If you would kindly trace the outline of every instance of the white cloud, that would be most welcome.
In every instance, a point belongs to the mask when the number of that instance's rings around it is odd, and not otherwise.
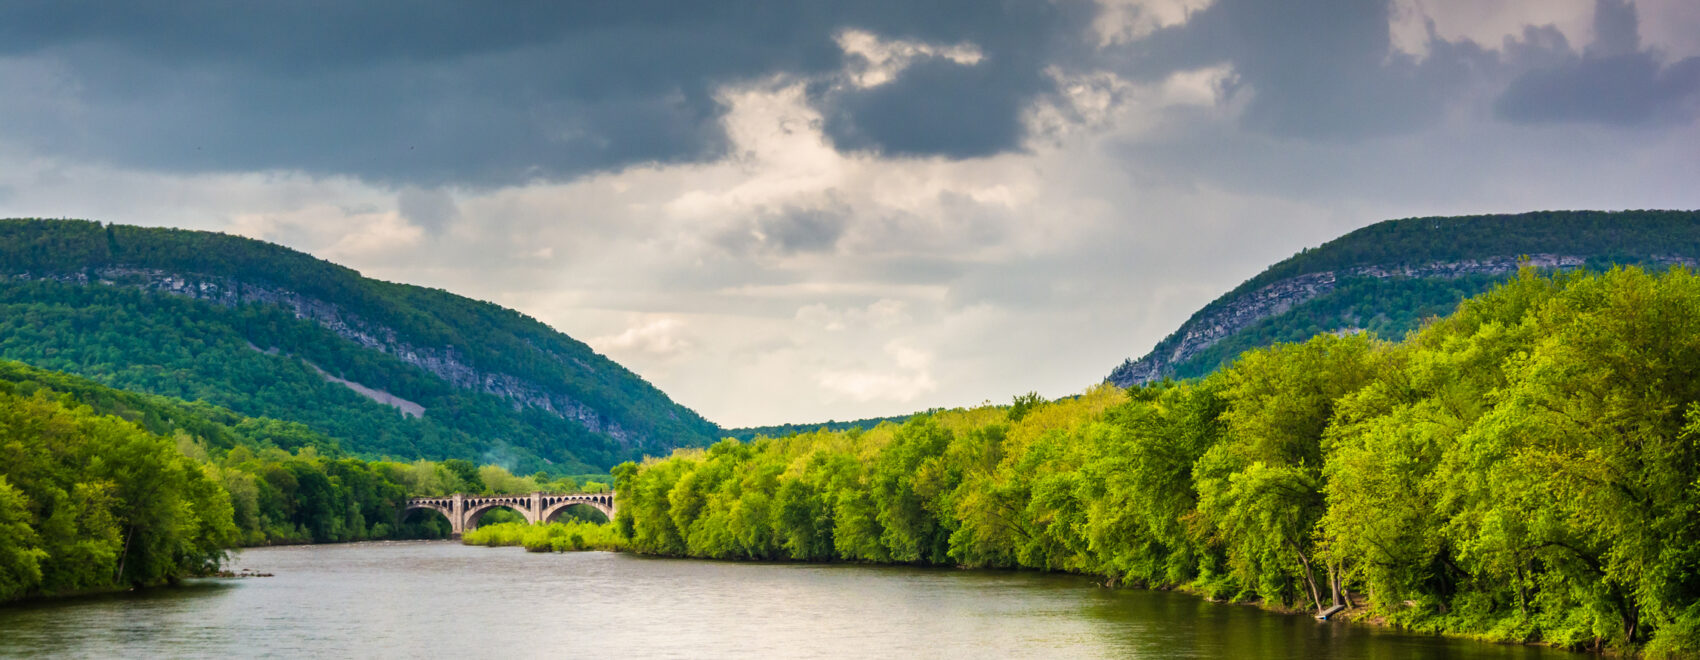
[[[867,88],[882,85],[894,79],[916,59],[924,57],[940,57],[964,66],[979,64],[984,54],[972,43],[962,43],[951,45],[938,45],[906,40],[887,40],[865,30],[847,29],[837,33],[836,42],[846,55],[851,56],[852,62],[849,78],[858,87]]]
[[[891,363],[891,367],[880,369],[834,369],[821,372],[816,380],[823,389],[859,402],[884,401],[908,404],[916,402],[921,396],[934,392],[938,388],[931,372],[933,357],[930,353],[908,346],[902,342],[894,340],[885,345],[884,350]]]
[[[908,304],[900,300],[882,298],[864,307],[856,308],[835,308],[822,303],[807,304],[797,310],[796,321],[833,332],[849,329],[868,330],[888,330],[913,320],[907,312]]]
[[[1098,0],[1101,10],[1091,27],[1099,45],[1105,46],[1138,40],[1156,30],[1185,23],[1191,14],[1212,5],[1213,0]]]
[[[616,355],[636,353],[667,357],[678,355],[692,348],[693,344],[685,335],[685,326],[679,319],[663,317],[646,320],[626,329],[617,335],[597,337],[586,342],[600,351]]]
[[[730,154],[712,162],[642,165],[561,182],[537,182],[495,189],[414,191],[344,178],[281,172],[194,175],[128,170],[0,143],[0,215],[60,216],[238,232],[336,259],[371,276],[433,286],[517,308],[597,347],[714,421],[731,426],[863,417],[996,400],[1033,389],[1051,397],[1073,393],[1101,379],[1120,359],[1142,353],[1202,305],[1275,261],[1360,226],[1389,217],[1547,208],[1700,207],[1700,165],[1689,146],[1700,142],[1700,126],[1641,132],[1583,126],[1510,128],[1467,112],[1410,135],[1316,143],[1239,131],[1233,69],[1212,65],[1141,83],[1102,71],[1053,69],[1061,93],[1028,109],[1033,138],[1021,151],[973,159],[897,158],[833,150],[803,80],[782,76],[743,81],[719,90]],[[927,45],[841,32],[853,68],[830,81],[877,85],[921,57],[943,57],[974,67],[973,44]],[[1182,21],[1206,2],[1110,3],[1127,10],[1099,35],[1114,42]],[[1408,4],[1435,16],[1437,33],[1498,42],[1521,22],[1483,13],[1488,27],[1471,27],[1472,6],[1413,0]],[[1590,13],[1531,8],[1523,16],[1585,30]],[[1655,10],[1642,6],[1644,30],[1653,31]]]
[[[1506,39],[1521,37],[1526,27],[1552,26],[1560,31],[1574,45],[1587,44],[1591,39],[1594,0],[1497,0],[1489,3],[1476,0],[1394,0],[1390,28],[1394,49],[1421,57],[1428,54],[1429,29],[1432,24],[1435,36],[1449,40],[1467,39],[1489,49],[1499,49]]]

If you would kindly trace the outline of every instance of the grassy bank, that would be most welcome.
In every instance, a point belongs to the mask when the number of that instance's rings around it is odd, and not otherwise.
[[[510,522],[485,525],[466,533],[462,540],[463,544],[485,546],[520,546],[531,552],[554,552],[592,550],[617,551],[627,549],[627,543],[615,525],[590,523],[582,521],[572,521],[532,525],[521,522]]]

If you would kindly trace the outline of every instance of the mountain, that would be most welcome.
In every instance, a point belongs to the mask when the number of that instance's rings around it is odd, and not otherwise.
[[[520,473],[543,471],[564,474],[604,469],[621,461],[712,442],[720,429],[636,375],[580,342],[513,310],[432,289],[369,279],[350,269],[277,245],[225,234],[68,220],[0,219],[0,357],[90,378],[108,386],[217,406],[248,416],[300,423],[356,454],[397,458],[465,458],[502,465]]]
[[[726,428],[722,433],[723,437],[735,438],[742,441],[750,441],[758,437],[783,437],[820,431],[842,432],[855,428],[866,430],[872,429],[883,423],[901,424],[916,415],[927,414],[931,411],[906,415],[869,418],[847,421],[831,420],[819,423],[792,423],[755,427]]]
[[[1190,378],[1210,373],[1246,350],[1281,342],[1301,341],[1317,334],[1369,331],[1387,339],[1399,339],[1431,317],[1448,314],[1462,301],[1512,276],[1523,262],[1543,269],[1606,268],[1621,264],[1661,268],[1676,265],[1694,266],[1700,258],[1700,211],[1549,211],[1509,215],[1412,218],[1386,221],[1365,227],[1278,263],[1205,306],[1144,356],[1119,364],[1105,380],[1122,387],[1169,378]]]

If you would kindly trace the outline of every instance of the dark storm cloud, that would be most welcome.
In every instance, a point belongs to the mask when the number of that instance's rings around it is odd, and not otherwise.
[[[1230,63],[1236,75],[1229,92],[1250,94],[1242,120],[1247,128],[1265,133],[1312,138],[1350,138],[1415,130],[1441,120],[1443,105],[1495,58],[1473,43],[1449,41],[1430,36],[1430,53],[1421,59],[1393,50],[1389,24],[1391,3],[1384,0],[1312,0],[1304,2],[1269,2],[1265,0],[1219,0],[1180,25],[1161,30],[1125,48],[1123,70],[1136,77],[1159,78],[1172,72]]]
[[[930,57],[910,65],[896,81],[866,90],[845,90],[827,95],[834,111],[824,127],[840,149],[871,150],[897,155],[944,155],[956,157],[985,156],[1009,149],[1025,136],[1020,112],[1036,91],[1050,84],[1034,70],[1016,73],[980,65],[963,65],[941,57]]]
[[[941,56],[922,57],[908,66],[895,81],[866,89],[839,86],[819,95],[830,110],[825,129],[838,147],[903,155],[984,156],[1008,150],[1026,137],[1022,114],[1033,97],[1053,91],[1054,82],[1044,69],[1053,64],[1073,65],[1085,52],[1085,27],[1092,15],[1083,5],[1031,2],[1004,4],[1003,11],[1012,25],[1029,27],[1015,33],[993,24],[967,32],[964,39],[984,52],[981,62],[961,64]],[[925,40],[926,34],[916,34],[913,38]]]
[[[1057,92],[1051,72],[1078,73],[1103,68],[1146,82],[1200,67],[1230,65],[1226,92],[1244,104],[1237,130],[1328,142],[1416,131],[1444,120],[1447,106],[1484,81],[1497,95],[1496,116],[1514,122],[1572,121],[1629,124],[1693,117],[1700,85],[1700,57],[1668,64],[1639,42],[1635,9],[1624,0],[1599,0],[1595,41],[1579,54],[1551,27],[1533,26],[1501,52],[1431,34],[1423,57],[1392,48],[1389,0],[1218,0],[1183,22],[1125,44],[1098,50],[1091,28],[1097,6],[1085,0],[948,0],[940,2],[792,0],[479,3],[450,1],[237,3],[207,0],[186,2],[0,2],[0,144],[69,159],[172,172],[298,169],[313,174],[344,174],[399,188],[474,187],[560,180],[639,163],[699,162],[727,154],[718,93],[722,86],[786,75],[809,81],[808,100],[821,112],[824,132],[838,149],[904,156],[976,157],[1021,149],[1027,138],[1024,112]],[[891,41],[972,46],[983,57],[966,65],[936,54],[917,56],[888,83],[862,88],[842,75],[849,61],[833,38],[851,28]]]
[[[634,163],[693,161],[719,156],[726,148],[715,91],[725,84],[787,74],[818,78],[841,72],[845,58],[832,37],[848,27],[928,43],[972,43],[987,55],[979,65],[946,71],[925,60],[898,77],[892,90],[816,91],[831,134],[858,149],[958,157],[1015,149],[1023,137],[1018,117],[1027,99],[1050,90],[1043,71],[1092,16],[1086,3],[1013,3],[995,8],[974,0],[947,3],[786,1],[767,2],[478,3],[474,2],[128,3],[9,3],[0,8],[0,53],[71,90],[79,112],[5,110],[0,137],[45,152],[173,171],[296,168],[390,182],[499,184],[558,179]]]
[[[1597,0],[1594,22],[1595,41],[1580,53],[1573,52],[1563,37],[1531,30],[1520,47],[1522,57],[1544,61],[1513,80],[1495,104],[1496,113],[1503,119],[1524,123],[1579,121],[1626,125],[1693,119],[1700,100],[1700,57],[1691,57],[1666,65],[1659,53],[1641,48],[1636,8],[1625,0]]]

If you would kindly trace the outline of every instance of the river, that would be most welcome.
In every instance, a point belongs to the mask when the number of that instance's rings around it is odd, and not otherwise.
[[[249,549],[234,556],[234,568],[273,573],[274,577],[196,580],[182,587],[0,607],[0,655],[70,657],[438,657],[471,658],[595,657],[1115,658],[1542,659],[1587,657],[1548,650],[1426,637],[1208,602],[1183,594],[1097,587],[1082,577],[1031,573],[846,565],[770,564],[658,559],[599,552],[533,554],[516,548],[484,548],[439,541],[370,543]]]

